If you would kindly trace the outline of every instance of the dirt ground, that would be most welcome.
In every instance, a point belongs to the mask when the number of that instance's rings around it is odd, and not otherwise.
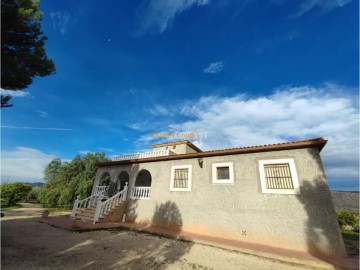
[[[39,217],[43,209],[37,208],[27,204],[27,208],[22,208],[5,213],[5,217],[1,219],[1,263],[2,269],[40,269],[155,269],[269,269],[319,269],[300,265],[295,265],[243,253],[190,242],[179,241],[153,235],[122,230],[108,230],[85,232],[80,233],[67,231],[39,222]]]

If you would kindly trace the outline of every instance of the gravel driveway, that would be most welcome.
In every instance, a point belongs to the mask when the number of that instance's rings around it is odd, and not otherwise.
[[[289,264],[264,258],[196,243],[185,242],[147,234],[121,230],[108,230],[85,232],[81,233],[68,231],[53,227],[47,224],[40,223],[38,218],[20,218],[29,216],[25,209],[18,211],[17,215],[10,216],[6,214],[6,219],[1,220],[2,231],[1,240],[1,259],[2,269],[27,269],[122,269],[257,269],[319,269],[300,265]],[[37,215],[40,209],[35,209]]]

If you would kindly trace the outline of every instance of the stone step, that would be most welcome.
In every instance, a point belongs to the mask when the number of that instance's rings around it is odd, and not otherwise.
[[[94,213],[76,213],[76,216],[81,217],[94,217]]]
[[[82,216],[81,221],[88,222],[93,222],[93,217],[89,218],[90,217],[83,217]]]
[[[107,211],[105,212],[101,215],[102,217],[107,216],[112,212],[114,211],[122,205],[120,204],[118,205],[117,205],[111,208],[110,211]]]
[[[77,213],[89,213],[94,214],[95,213],[95,209],[93,210],[81,210],[79,211],[78,209]]]
[[[77,210],[83,211],[87,211],[92,210],[90,211],[95,211],[96,207],[90,207],[86,208],[81,208]]]
[[[91,208],[86,208],[78,209],[76,213],[74,218],[85,222],[93,222],[94,214],[95,216],[96,207],[89,207]],[[122,203],[119,203],[111,208],[100,216],[98,222],[105,222],[105,220],[112,212],[117,210],[118,208],[122,206]]]

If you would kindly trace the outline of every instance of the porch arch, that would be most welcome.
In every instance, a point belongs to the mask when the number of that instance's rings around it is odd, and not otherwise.
[[[124,189],[124,188],[127,182],[128,184],[129,182],[129,174],[125,171],[121,171],[118,176],[116,182],[116,192],[119,192]]]
[[[136,199],[149,199],[150,197],[152,178],[151,173],[147,170],[145,169],[141,169],[136,176],[132,190],[131,194],[131,198]]]
[[[99,186],[108,186],[110,184],[111,178],[110,173],[108,172],[103,172],[100,177]]]
[[[137,187],[151,187],[152,178],[151,174],[148,170],[144,169],[143,169],[141,170],[140,170],[136,177],[135,183],[134,186]]]

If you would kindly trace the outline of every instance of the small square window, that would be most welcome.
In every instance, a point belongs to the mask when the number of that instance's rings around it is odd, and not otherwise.
[[[229,172],[230,170],[228,166],[224,166],[226,167],[218,167],[216,168],[217,172],[217,180],[229,180],[230,178]]]
[[[300,194],[300,191],[295,164],[293,159],[276,159],[274,160],[260,160],[259,163],[260,177],[262,189],[262,193],[292,194]]]
[[[233,184],[234,182],[234,176],[233,163],[231,162],[227,162],[229,163],[216,163],[212,164],[212,182],[216,184]]]
[[[170,191],[191,191],[191,180],[192,166],[190,165],[181,165],[179,166],[172,166],[171,174],[170,187]]]

